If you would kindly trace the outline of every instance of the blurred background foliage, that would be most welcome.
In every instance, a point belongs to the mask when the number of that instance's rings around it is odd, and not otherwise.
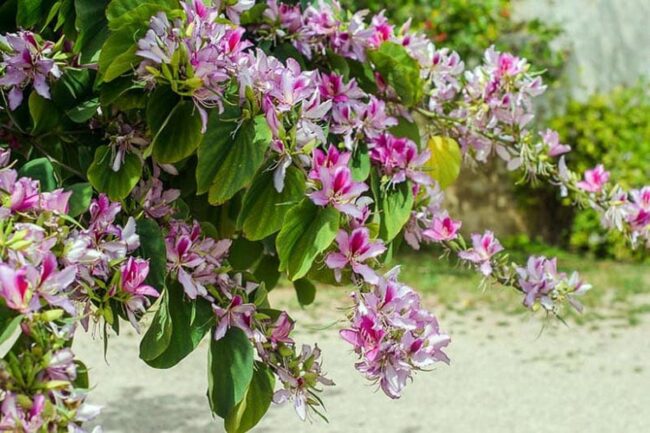
[[[494,44],[499,50],[513,52],[530,60],[536,70],[546,70],[544,77],[548,86],[562,92],[562,75],[570,52],[558,41],[563,32],[561,26],[544,22],[538,19],[524,20],[514,18],[511,0],[408,0],[393,2],[382,0],[342,0],[344,5],[358,9],[368,9],[375,13],[382,11],[394,22],[399,23],[411,19],[413,27],[425,33],[440,47],[448,47],[458,52],[469,67],[480,62],[485,49]],[[650,84],[641,81],[637,86],[617,88],[609,93],[592,95],[587,101],[565,100],[554,93],[541,105],[538,122],[540,128],[551,127],[559,132],[563,143],[570,144],[573,150],[567,158],[569,164],[581,172],[602,162],[625,188],[637,188],[647,183],[650,176]],[[532,222],[528,235],[504,236],[510,247],[523,250],[547,244],[603,258],[643,260],[649,257],[642,249],[631,252],[620,235],[604,233],[594,210],[577,211],[559,197],[556,190],[549,187],[519,186],[512,191],[522,214]]]
[[[569,101],[564,114],[556,116],[550,120],[550,126],[558,131],[565,142],[571,144],[574,149],[567,157],[568,162],[579,171],[583,171],[601,162],[612,172],[612,176],[626,189],[636,188],[647,183],[650,176],[650,87],[644,81],[630,88],[618,88],[607,94],[595,94],[585,102]],[[600,227],[599,220],[594,211],[586,210],[576,214],[573,219],[567,241],[571,247],[583,251],[590,251],[599,256],[606,256],[622,259],[647,257],[640,248],[637,252],[630,251],[621,235],[607,234]]]

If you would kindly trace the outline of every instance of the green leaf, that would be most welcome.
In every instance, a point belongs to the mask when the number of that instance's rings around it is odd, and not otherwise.
[[[72,194],[69,200],[69,206],[68,215],[72,217],[76,217],[84,213],[88,210],[93,194],[93,187],[88,183],[79,183],[67,186],[64,190],[72,192]]]
[[[91,119],[98,111],[99,105],[99,98],[95,98],[84,102],[71,109],[66,111],[66,115],[75,123],[84,123]]]
[[[15,333],[19,327],[24,317],[23,315],[19,315],[14,317],[4,317],[5,315],[3,313],[1,318],[0,316],[0,345],[1,345],[10,339]]]
[[[59,107],[64,110],[69,110],[77,106],[82,102],[86,101],[92,98],[93,92],[93,81],[95,76],[95,72],[88,69],[80,69],[66,68],[62,76],[52,85],[52,98]]]
[[[90,388],[89,374],[87,366],[82,362],[78,360],[75,360],[74,363],[76,367],[76,371],[77,377],[73,382],[74,388],[80,389],[89,390]]]
[[[346,58],[340,55],[336,54],[332,50],[327,50],[326,55],[328,64],[333,71],[344,77],[348,82],[350,73],[350,67],[348,63]]]
[[[267,290],[272,290],[278,283],[280,276],[280,272],[278,271],[279,261],[276,256],[268,255],[264,255],[257,265],[253,274],[257,280],[264,283]]]
[[[393,240],[407,223],[410,217],[414,201],[412,190],[408,182],[403,182],[391,187],[381,188],[377,202],[380,214],[380,226],[379,237],[387,243]]]
[[[129,25],[135,23],[142,25],[148,25],[150,17],[161,11],[166,12],[179,7],[177,0],[148,0],[143,2],[142,0],[112,0],[108,6],[106,14],[109,23],[108,25],[111,30],[115,30],[120,28],[125,25]]]
[[[280,230],[286,215],[289,210],[304,197],[305,189],[305,176],[301,170],[292,165],[286,171],[284,190],[279,193],[275,188],[273,182],[274,173],[270,166],[263,167],[255,177],[251,186],[244,197],[242,208],[237,224],[242,228],[247,238],[253,240],[261,240]]]
[[[75,46],[76,51],[81,53],[80,60],[83,64],[96,62],[98,53],[102,49],[102,45],[109,35],[109,31],[107,25],[107,21],[105,17],[105,9],[108,2],[105,0],[75,0],[76,21],[75,23],[79,33]]]
[[[272,137],[271,132],[263,116],[258,116],[253,120],[247,120],[239,126],[233,122],[225,122],[220,119],[217,113],[213,112],[210,117],[208,128],[198,151],[198,163],[196,172],[197,180],[197,194],[208,192],[209,203],[216,205],[224,203],[249,184],[264,161],[264,156]]]
[[[244,398],[229,412],[225,419],[225,429],[227,433],[246,433],[256,426],[268,410],[273,398],[275,383],[275,377],[272,371],[264,364],[260,362],[255,362],[253,376]]]
[[[163,85],[157,87],[150,96],[146,111],[146,118],[149,128],[154,134],[165,126],[169,121],[170,114],[177,105],[181,101],[181,97],[174,92],[169,86]]]
[[[316,287],[310,280],[306,279],[300,279],[293,282],[294,287],[299,302],[301,306],[306,306],[310,305],[314,302],[316,294]]]
[[[154,136],[153,143],[153,156],[156,161],[162,163],[174,163],[192,155],[197,148],[203,136],[201,132],[202,123],[199,114],[191,101],[181,99],[167,87],[159,87],[150,98],[147,108],[147,119],[148,125]]]
[[[30,28],[35,26],[46,17],[48,11],[47,7],[50,2],[43,0],[18,0],[16,20],[20,27]]]
[[[234,240],[228,254],[228,261],[235,271],[244,271],[248,270],[259,260],[262,255],[264,250],[263,245],[259,242],[254,242],[242,237],[239,238]]]
[[[208,398],[212,412],[225,419],[238,403],[242,401],[252,380],[254,369],[254,351],[251,343],[241,329],[233,327],[229,329],[224,337],[217,341],[211,340],[209,355],[209,375]]]
[[[0,32],[4,34],[5,33],[15,31],[16,23],[16,19],[18,7],[18,0],[6,0],[0,4]]]
[[[431,177],[437,181],[443,189],[455,182],[459,175],[462,161],[462,155],[460,147],[454,139],[448,137],[436,136],[430,138],[428,142],[428,146],[431,156],[427,164]]]
[[[353,155],[350,166],[352,174],[353,179],[358,182],[361,182],[366,180],[370,174],[371,166],[370,158],[367,146],[365,143],[362,143],[356,147]]]
[[[147,338],[146,348],[143,355],[142,350],[145,339],[141,345],[141,357],[149,366],[159,369],[167,369],[176,365],[192,352],[196,348],[215,322],[215,315],[209,302],[201,298],[194,300],[186,299],[182,286],[177,282],[170,282],[167,286],[163,296],[167,297],[167,303],[162,302],[159,310],[154,318],[154,323],[158,323],[152,332],[151,336]],[[170,328],[171,334],[167,336]]]
[[[419,103],[423,96],[424,83],[420,75],[420,67],[416,59],[410,56],[406,48],[399,44],[392,42],[385,42],[380,45],[378,49],[369,51],[368,56],[369,58],[383,78],[396,92],[406,106],[413,106]]]
[[[139,256],[149,260],[149,272],[146,283],[152,286],[161,292],[165,286],[165,281],[167,272],[166,251],[166,247],[164,238],[161,227],[156,221],[149,219],[142,219],[137,222],[136,231],[140,238],[140,252]]]
[[[416,143],[419,147],[421,144],[421,138],[418,126],[416,122],[411,122],[404,118],[399,118],[399,122],[398,125],[392,127],[389,131],[394,135],[398,137],[404,137],[409,139]]]
[[[101,146],[96,150],[93,162],[88,169],[87,175],[90,182],[97,191],[106,193],[112,200],[118,201],[126,198],[141,178],[142,172],[142,163],[139,157],[131,153],[126,153],[122,164],[119,171],[115,172],[112,168],[113,162],[113,153],[110,147],[106,146]]]
[[[137,92],[142,92],[142,86],[134,83],[131,78],[126,77],[122,77],[119,79],[115,79],[109,82],[104,82],[101,87],[100,92],[100,99],[101,105],[106,106],[116,103],[122,108],[122,99],[128,95]]]
[[[61,118],[61,114],[55,104],[50,100],[46,99],[39,95],[35,91],[31,91],[28,101],[29,110],[33,123],[33,132],[36,134],[46,132],[50,132],[58,127]]]
[[[137,47],[136,41],[144,34],[146,30],[131,26],[126,26],[111,34],[107,39],[103,45],[99,60],[99,70],[103,81],[110,82],[121,75],[134,69],[139,62],[136,55]]]
[[[316,206],[306,197],[301,203],[290,210],[287,214],[282,228],[276,239],[276,246],[280,262],[280,270],[286,271],[289,277],[293,281],[301,278],[307,274],[317,256],[328,248],[333,241],[339,228],[340,215],[336,209],[329,207],[324,208]]]
[[[159,307],[147,331],[141,340],[139,357],[146,362],[154,360],[162,355],[167,349],[171,341],[172,331],[172,323],[169,310],[169,293],[164,291]]]
[[[267,4],[263,3],[256,4],[250,9],[243,12],[240,17],[240,25],[245,27],[254,24],[262,24],[264,17],[264,13],[267,8]]]
[[[46,158],[39,158],[27,162],[27,163],[20,168],[19,175],[23,177],[27,177],[40,181],[40,187],[42,192],[50,192],[57,188],[57,183],[54,172],[54,169],[50,161]]]
[[[378,90],[374,73],[370,65],[366,62],[361,62],[350,59],[346,59],[348,64],[350,77],[356,79],[359,85],[365,92],[373,94],[377,92]]]

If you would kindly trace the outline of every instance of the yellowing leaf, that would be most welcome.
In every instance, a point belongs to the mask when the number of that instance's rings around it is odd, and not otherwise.
[[[427,164],[431,177],[437,181],[443,189],[452,184],[459,176],[462,159],[460,147],[454,139],[448,137],[434,136],[429,139],[428,144],[428,148],[431,152],[431,156]]]

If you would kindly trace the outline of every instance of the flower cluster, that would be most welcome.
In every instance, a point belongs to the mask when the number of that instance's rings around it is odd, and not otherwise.
[[[223,110],[223,95],[229,79],[239,68],[240,58],[244,49],[251,45],[242,38],[245,29],[216,21],[220,14],[220,6],[209,7],[199,0],[182,3],[185,14],[184,19],[175,19],[171,22],[163,12],[152,17],[150,28],[144,38],[139,41],[137,54],[145,59],[138,68],[139,76],[149,82],[165,81],[181,93],[192,97],[203,119],[204,131],[207,123],[207,108],[216,106]],[[229,14],[237,17],[237,11],[246,9],[228,7]],[[171,64],[182,62],[182,68],[172,68]]]
[[[171,278],[179,281],[188,299],[194,300],[200,297],[210,302],[216,321],[213,339],[222,340],[231,328],[240,329],[253,343],[262,362],[269,367],[282,384],[282,388],[275,393],[274,401],[279,404],[291,400],[300,418],[304,420],[308,415],[308,409],[318,412],[319,398],[315,398],[319,385],[333,385],[321,372],[320,349],[303,345],[299,352],[290,335],[294,325],[286,312],[282,312],[275,320],[258,310],[258,291],[263,289],[258,282],[248,280],[240,273],[232,273],[226,261],[232,241],[228,239],[216,240],[203,234],[200,225],[195,222],[191,225],[179,220],[170,220],[166,228],[167,266]]]
[[[78,433],[84,433],[83,424],[95,418],[100,413],[100,407],[85,402],[88,390],[77,388],[74,383],[81,373],[72,351],[62,346],[75,330],[70,326],[53,329],[54,324],[45,324],[43,320],[36,319],[23,322],[23,329],[41,337],[51,335],[46,341],[28,337],[28,349],[18,354],[11,352],[0,362],[0,401],[0,431],[35,433],[47,431],[66,431]],[[101,433],[101,427],[94,427],[92,433]]]
[[[395,184],[410,180],[415,183],[423,185],[428,185],[432,183],[432,179],[422,171],[422,167],[430,158],[430,153],[428,150],[420,152],[416,144],[411,140],[406,138],[396,137],[389,133],[385,133],[373,139],[370,149],[370,156],[372,161],[376,163],[384,175],[390,177],[390,184]]]
[[[237,328],[243,331],[254,345],[261,361],[279,380],[282,386],[274,393],[273,401],[278,404],[292,401],[297,414],[303,420],[308,418],[310,411],[320,414],[318,407],[322,405],[317,394],[320,390],[319,385],[333,386],[333,381],[325,377],[322,371],[319,348],[302,345],[300,350],[291,336],[294,327],[294,323],[286,312],[282,311],[274,318],[259,310],[256,305],[259,301],[253,303],[259,284],[251,282],[243,283],[241,273],[231,278],[225,275],[220,287],[220,293],[214,293],[220,298],[211,305],[218,321],[213,338],[219,340],[224,337],[230,328]]]
[[[0,44],[8,46],[8,50],[3,53],[3,59],[0,63],[0,69],[4,69],[4,74],[0,79],[0,87],[9,88],[8,99],[10,109],[15,110],[23,101],[23,93],[25,88],[32,84],[35,92],[43,98],[50,99],[50,90],[49,81],[60,77],[62,73],[53,55],[53,49],[54,43],[49,41],[43,41],[34,33],[27,31],[7,34],[0,38]]]
[[[360,11],[350,15],[343,11],[337,1],[328,1],[320,0],[302,10],[299,5],[293,6],[273,0],[267,0],[267,8],[264,15],[267,21],[265,26],[274,38],[287,38],[299,52],[309,59],[326,54],[327,49],[331,49],[334,53],[353,60],[365,61],[369,50],[375,49],[385,42],[394,42],[407,48],[412,56],[425,67],[432,65],[433,52],[430,43],[425,36],[409,32],[409,23],[397,30],[381,12],[366,21],[367,11]]]
[[[413,249],[418,250],[422,242],[431,242],[438,243],[446,241],[451,241],[457,238],[462,224],[460,221],[453,220],[448,213],[443,207],[444,196],[438,184],[434,183],[421,190],[419,203],[411,213],[410,219],[406,226],[404,236],[406,241]]]
[[[484,276],[490,276],[493,270],[492,265],[492,259],[494,255],[502,251],[503,247],[491,231],[486,231],[483,235],[477,234],[472,234],[472,248],[459,252],[459,257],[464,260],[472,263],[479,267]]]
[[[559,302],[567,299],[576,310],[581,311],[583,306],[574,298],[587,292],[592,287],[580,279],[579,275],[576,271],[569,277],[564,273],[558,272],[556,259],[548,259],[544,257],[529,257],[526,267],[517,267],[518,280],[519,284],[525,294],[524,306],[535,309],[540,306],[549,311],[556,312]]]
[[[84,402],[87,390],[76,385],[79,365],[69,347],[78,322],[86,325],[91,315],[105,314],[95,306],[108,307],[109,302],[118,302],[136,327],[136,313],[143,312],[148,303],[148,297],[157,297],[158,293],[144,283],[148,270],[148,262],[126,255],[137,247],[138,241],[133,220],[124,227],[114,224],[121,207],[102,196],[91,204],[89,225],[87,230],[71,224],[66,215],[70,193],[61,190],[45,193],[40,191],[39,181],[19,176],[14,169],[5,167],[0,169],[0,304],[5,320],[19,320],[22,339],[0,362],[0,391],[1,409],[0,430],[25,432],[60,431],[83,432],[82,424],[98,414],[99,409]],[[2,153],[2,165],[9,161],[9,153]]]
[[[408,381],[412,378],[413,371],[421,370],[441,361],[448,364],[449,360],[442,349],[450,343],[450,337],[440,331],[436,317],[422,308],[420,296],[409,287],[399,282],[397,278],[398,268],[379,279],[365,291],[352,294],[356,306],[350,316],[350,327],[340,331],[342,338],[353,346],[360,359],[355,367],[370,380],[379,384],[382,390],[391,398],[399,398]]]
[[[318,206],[332,206],[341,212],[357,219],[362,218],[363,214],[359,200],[360,195],[369,189],[365,183],[354,181],[351,169],[347,164],[350,159],[350,154],[346,152],[339,154],[335,148],[331,147],[326,155],[319,151],[313,155],[311,173],[310,177],[319,184],[314,192],[309,194],[310,199]]]
[[[191,226],[182,221],[170,221],[169,230],[165,239],[167,255],[167,265],[168,271],[174,274],[183,287],[186,295],[191,299],[195,299],[199,296],[212,300],[206,287],[207,284],[217,285],[223,280],[221,270],[224,259],[227,255],[232,241],[228,239],[217,241],[209,237],[202,236],[200,225],[195,221]]]

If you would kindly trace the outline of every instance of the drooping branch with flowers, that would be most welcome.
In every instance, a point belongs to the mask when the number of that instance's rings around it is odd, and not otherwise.
[[[553,131],[533,131],[533,99],[545,92],[542,79],[523,58],[489,49],[482,65],[467,71],[458,55],[409,30],[409,24],[397,28],[382,15],[343,11],[335,1],[281,3],[277,1],[59,0],[28,9],[21,1],[2,8],[3,15],[16,17],[2,35],[0,193],[0,342],[9,346],[0,363],[1,430],[30,432],[79,431],[98,411],[84,402],[89,386],[87,371],[70,349],[77,327],[118,333],[124,319],[143,334],[139,357],[150,366],[162,369],[174,367],[210,334],[208,398],[212,412],[224,419],[227,432],[245,432],[254,427],[271,404],[291,401],[301,419],[324,414],[319,391],[335,383],[323,373],[318,346],[299,345],[290,334],[295,326],[288,312],[272,309],[267,296],[284,274],[309,303],[318,283],[353,286],[352,304],[339,334],[358,354],[357,370],[393,398],[399,398],[414,373],[449,360],[443,350],[450,342],[434,315],[423,308],[418,292],[399,281],[399,269],[388,264],[403,240],[417,250],[421,243],[435,243],[494,282],[520,290],[524,306],[558,315],[565,304],[581,309],[577,298],[591,287],[577,275],[559,272],[554,258],[531,257],[526,264],[511,263],[492,232],[471,235],[471,245],[460,234],[461,225],[443,206],[445,188],[457,178],[462,164],[481,164],[496,155],[530,182],[550,182],[577,204],[600,210],[604,226],[627,234],[633,247],[650,247],[650,186],[629,192],[611,183],[602,165],[581,175],[569,171],[562,155],[570,151]],[[154,313],[147,331],[141,329],[140,320],[147,311]]]

